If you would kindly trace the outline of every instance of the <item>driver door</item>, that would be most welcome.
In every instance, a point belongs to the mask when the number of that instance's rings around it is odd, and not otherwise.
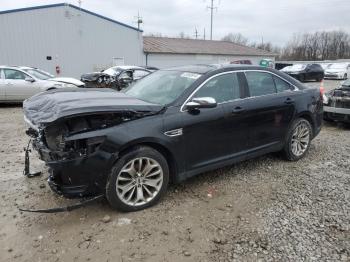
[[[240,97],[239,87],[235,81],[236,73],[226,73],[214,77],[207,81],[191,98],[208,97],[214,98],[218,103],[215,108],[208,108],[191,111],[186,110],[182,113],[183,129],[183,136],[185,148],[187,165],[187,170],[196,170],[205,169],[208,165],[212,166],[216,164],[220,165],[223,161],[232,159],[233,154],[232,139],[233,135],[237,141],[245,142],[245,132],[232,133],[232,125],[234,120],[230,117],[228,117],[225,108],[225,104],[230,101]]]
[[[39,87],[34,83],[36,82],[25,81],[26,77],[31,78],[31,77],[20,71],[15,69],[3,69],[5,81],[5,91],[6,99],[9,101],[22,101],[28,98],[41,91]]]

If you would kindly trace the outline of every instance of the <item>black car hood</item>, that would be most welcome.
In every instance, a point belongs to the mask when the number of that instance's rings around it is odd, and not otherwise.
[[[102,112],[143,112],[148,113],[157,112],[161,110],[163,106],[146,102],[138,99],[110,89],[85,89],[75,88],[73,89],[64,89],[56,90],[40,93],[24,101],[23,106],[25,118],[30,121],[30,123],[36,126],[43,125],[54,122],[59,119],[76,115],[91,114]]]

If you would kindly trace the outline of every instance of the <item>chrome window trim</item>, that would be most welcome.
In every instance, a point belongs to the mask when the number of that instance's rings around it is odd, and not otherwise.
[[[240,70],[228,71],[216,74],[207,79],[192,92],[182,105],[180,109],[180,112],[185,112],[188,110],[184,110],[184,108],[187,102],[194,96],[197,91],[209,81],[215,77],[226,74],[243,72],[244,74],[247,72],[261,72],[268,73],[272,75],[277,77],[286,82],[292,87],[295,89],[291,90],[292,91],[297,91],[300,89],[291,83],[287,80],[284,79],[278,75],[272,72],[263,70],[255,69],[248,69],[244,70]],[[250,99],[254,98],[259,97],[274,95],[285,92],[287,92],[288,91],[284,91],[282,92],[278,92],[271,94],[264,95],[258,96],[252,96],[230,100],[224,102],[218,103],[218,105],[227,103],[240,100]]]

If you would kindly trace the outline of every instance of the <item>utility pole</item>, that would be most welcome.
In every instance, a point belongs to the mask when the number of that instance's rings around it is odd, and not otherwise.
[[[138,15],[135,17],[136,19],[138,30],[140,30],[140,24],[144,23],[143,22],[142,17],[141,18],[138,11]]]
[[[205,41],[206,39],[206,31],[204,27],[203,37]]]
[[[212,40],[213,26],[213,13],[214,9],[217,9],[217,7],[214,7],[214,0],[209,0],[211,1],[211,5],[206,8],[210,9],[211,15],[211,20],[210,35],[210,40]]]

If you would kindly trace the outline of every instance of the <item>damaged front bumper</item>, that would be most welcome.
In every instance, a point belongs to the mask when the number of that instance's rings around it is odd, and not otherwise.
[[[328,106],[324,106],[324,113],[325,113],[327,118],[336,121],[344,122],[346,123],[350,123],[350,108],[340,108]]]
[[[107,177],[116,158],[116,155],[102,150],[97,150],[91,154],[74,158],[67,159],[65,155],[61,155],[60,153],[51,151],[40,141],[37,139],[32,142],[34,149],[38,152],[40,159],[44,161],[49,168],[50,176],[49,174],[48,183],[52,190],[57,193],[69,197],[79,197],[95,195],[104,193]]]

